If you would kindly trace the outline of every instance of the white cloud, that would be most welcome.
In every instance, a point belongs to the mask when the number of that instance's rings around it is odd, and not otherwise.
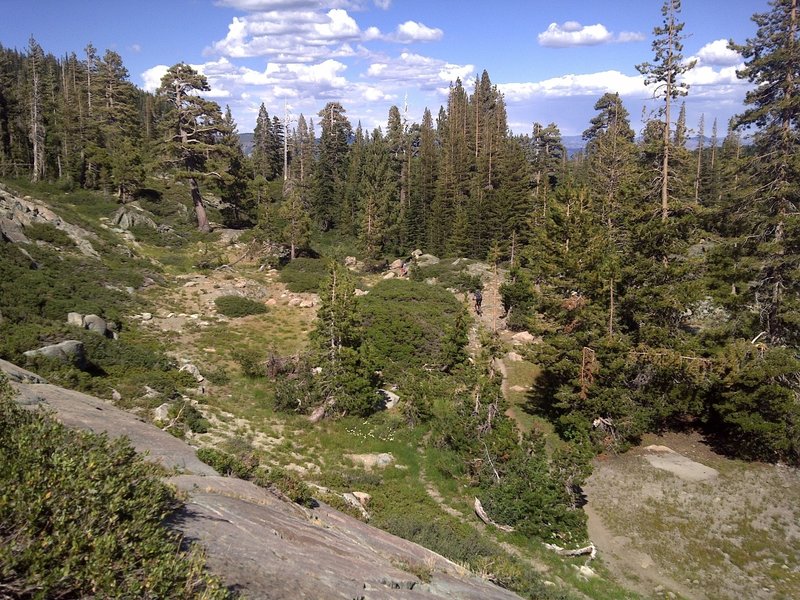
[[[728,41],[724,39],[719,39],[704,45],[698,52],[696,56],[700,65],[727,66],[740,65],[743,61],[743,57],[737,52],[728,48]]]
[[[398,26],[392,40],[406,43],[416,41],[436,41],[442,38],[443,34],[442,30],[438,28],[431,28],[419,22],[409,20],[399,25]]]
[[[515,83],[498,84],[498,88],[504,95],[507,102],[524,102],[540,96],[545,97],[599,96],[607,92],[618,92],[624,96],[645,96],[647,93],[644,86],[644,78],[640,75],[632,76],[626,75],[618,71],[613,70],[587,74],[569,74],[537,82]]]
[[[229,25],[226,37],[215,42],[204,51],[208,55],[216,54],[236,58],[264,56],[273,61],[289,63],[303,62],[312,63],[335,57],[354,56],[366,52],[363,48],[353,49],[349,42],[377,39],[381,37],[381,32],[373,26],[362,32],[354,18],[344,9],[336,8],[324,13],[305,10],[260,12],[233,18]]]
[[[169,67],[165,65],[157,65],[148,69],[141,74],[143,85],[143,89],[149,92],[153,92],[161,85],[161,80],[166,73]]]
[[[391,6],[392,0],[374,0],[375,7],[376,6],[384,10],[388,10]]]
[[[320,38],[327,40],[335,40],[356,39],[361,36],[361,31],[353,18],[344,9],[332,9],[327,14],[330,22],[314,24],[314,29]]]
[[[440,89],[443,83],[448,84],[460,77],[463,82],[474,74],[475,68],[472,64],[462,65],[456,64],[410,52],[403,52],[396,58],[392,59],[384,57],[382,60],[371,63],[366,72],[366,76],[406,88],[412,86],[425,90],[433,90]]]
[[[578,46],[595,45],[616,42],[622,43],[643,40],[644,36],[640,33],[630,32],[622,32],[616,36],[602,24],[584,26],[575,21],[568,21],[562,24],[551,23],[545,31],[538,34],[537,39],[541,46],[558,48]]]

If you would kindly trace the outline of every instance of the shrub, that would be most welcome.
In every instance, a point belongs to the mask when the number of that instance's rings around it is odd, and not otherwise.
[[[329,270],[324,260],[307,258],[297,258],[286,265],[280,272],[279,280],[286,284],[288,289],[293,293],[317,292],[322,281],[328,274]]]
[[[6,381],[0,381],[0,521],[0,597],[95,597],[224,598],[229,595],[217,580],[203,571],[203,560],[196,549],[182,550],[180,537],[163,526],[164,518],[178,506],[173,493],[159,480],[160,468],[141,460],[125,439],[110,441],[104,436],[70,430],[43,413],[20,409],[11,399]]]
[[[374,286],[369,295],[359,298],[359,306],[364,320],[364,341],[370,348],[379,367],[384,369],[394,364],[403,372],[410,367],[421,367],[427,364],[447,368],[459,360],[459,349],[466,341],[467,320],[460,317],[464,309],[452,294],[441,288],[411,281],[385,280]],[[391,372],[384,376],[392,376]]]
[[[311,490],[305,483],[292,473],[284,469],[278,467],[274,467],[268,470],[263,467],[259,467],[255,472],[253,476],[253,482],[262,487],[269,487],[273,486],[282,492],[293,502],[311,508],[316,506]]]
[[[264,377],[265,373],[265,366],[263,357],[255,350],[244,348],[235,349],[231,353],[233,360],[237,362],[241,368],[244,375],[251,378]]]
[[[249,479],[253,472],[253,467],[234,455],[212,448],[201,448],[197,450],[197,458],[212,467],[224,476],[233,476],[245,479]]]
[[[240,296],[232,295],[216,297],[215,302],[218,312],[229,318],[235,318],[258,314],[262,314],[267,312],[266,306],[262,303]]]
[[[74,247],[75,244],[68,234],[49,223],[33,223],[25,228],[24,232],[27,237],[32,240],[43,241],[61,247]]]

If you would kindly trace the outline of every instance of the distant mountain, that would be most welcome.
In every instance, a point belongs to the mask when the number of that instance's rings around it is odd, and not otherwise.
[[[251,156],[253,148],[253,143],[254,133],[240,133],[239,136],[240,144],[245,155]]]

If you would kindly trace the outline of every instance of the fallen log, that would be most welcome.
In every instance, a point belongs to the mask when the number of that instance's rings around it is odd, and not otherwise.
[[[593,543],[591,543],[587,546],[572,550],[568,550],[559,546],[554,544],[544,543],[544,546],[562,556],[577,556],[589,554],[589,560],[596,558],[597,550]]]
[[[488,516],[479,499],[477,497],[475,498],[474,509],[476,514],[485,524],[493,526],[503,531],[508,532],[513,532],[514,528],[510,526],[504,525],[499,524],[495,522]]]

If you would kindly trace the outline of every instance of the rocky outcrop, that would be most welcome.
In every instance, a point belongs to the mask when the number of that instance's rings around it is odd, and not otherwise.
[[[14,243],[30,243],[24,232],[24,228],[36,223],[46,223],[66,233],[75,244],[79,251],[85,255],[95,258],[99,258],[99,254],[94,249],[90,240],[97,238],[94,234],[78,226],[69,223],[65,221],[45,204],[29,197],[18,197],[0,185],[0,237]]]
[[[9,374],[21,405],[47,407],[67,426],[107,433],[110,437],[127,436],[137,450],[174,473],[167,480],[183,492],[184,506],[169,520],[169,525],[205,547],[208,567],[230,586],[251,598],[310,598],[419,599],[510,600],[518,596],[467,573],[459,566],[431,551],[372,527],[325,505],[309,510],[281,500],[274,494],[247,481],[219,476],[212,468],[197,459],[193,447],[131,414],[93,397],[37,381],[36,375],[0,360],[0,369]],[[423,582],[416,574],[430,572]]]
[[[118,209],[111,219],[111,224],[125,230],[129,230],[134,227],[145,227],[157,230],[158,226],[148,213],[141,208],[135,205],[126,205]]]
[[[41,348],[27,351],[23,353],[26,357],[32,358],[41,356],[68,364],[74,365],[80,369],[85,369],[87,365],[85,350],[83,342],[76,340],[66,340],[56,344],[49,345]]]

